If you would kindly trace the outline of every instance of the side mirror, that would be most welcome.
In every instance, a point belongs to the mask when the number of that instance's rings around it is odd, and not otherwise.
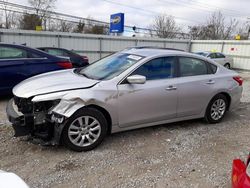
[[[141,75],[134,75],[127,77],[127,81],[131,84],[144,84],[146,81],[146,77]]]

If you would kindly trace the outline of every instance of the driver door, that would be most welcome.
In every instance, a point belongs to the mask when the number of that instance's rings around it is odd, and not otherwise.
[[[131,84],[126,81],[126,79],[120,84],[118,86],[118,103],[119,125],[120,127],[124,127],[135,126],[140,124],[153,123],[164,121],[170,119],[176,118],[177,112],[177,90],[176,86],[177,82],[177,78],[175,78],[176,72],[176,57],[161,57],[149,61],[142,65],[129,76],[136,75],[141,75],[146,77],[146,82],[143,84]]]

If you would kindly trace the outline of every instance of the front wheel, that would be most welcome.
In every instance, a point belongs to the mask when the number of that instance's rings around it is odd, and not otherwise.
[[[107,122],[103,114],[99,111],[95,109],[91,108],[85,108],[78,111],[71,117],[69,119],[64,128],[62,138],[66,146],[75,151],[86,151],[94,149],[94,148],[100,144],[106,135],[107,131]]]
[[[211,100],[208,106],[206,111],[205,118],[209,123],[218,123],[222,120],[225,115],[226,111],[228,107],[228,101],[225,95],[221,94],[218,94]]]

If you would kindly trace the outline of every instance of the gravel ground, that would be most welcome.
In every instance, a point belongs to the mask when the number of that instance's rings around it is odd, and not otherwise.
[[[238,109],[227,114],[223,122],[211,125],[206,123],[202,120],[187,121],[120,133],[109,136],[105,139],[104,143],[93,151],[79,153],[71,151],[63,147],[46,147],[29,143],[23,138],[14,138],[12,129],[8,125],[5,115],[5,108],[7,99],[0,100],[0,138],[0,169],[2,170],[14,172],[24,179],[31,187],[124,187],[192,187],[197,188],[230,187],[230,180],[232,160],[237,157],[245,159],[249,149],[250,115],[250,73],[244,72],[240,72],[244,79],[244,92],[241,104]]]

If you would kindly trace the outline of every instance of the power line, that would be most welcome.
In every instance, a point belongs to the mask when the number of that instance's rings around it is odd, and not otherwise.
[[[110,24],[107,22],[101,21],[93,19],[80,17],[79,16],[75,16],[63,13],[61,13],[53,11],[49,11],[40,9],[40,11],[46,12],[50,14],[58,15],[59,16],[68,17],[80,20],[84,20],[93,22],[97,23],[106,24]],[[35,11],[36,9],[32,7],[27,6],[14,3],[7,2],[3,1],[0,1],[0,5],[1,4],[17,8],[22,8],[20,9]]]
[[[169,4],[169,3],[174,4],[180,6],[184,6],[188,8],[193,10],[202,11],[204,14],[204,11],[211,13],[214,13],[214,10],[209,10],[208,7],[203,5],[203,6],[195,4],[191,4],[186,2],[180,1],[176,2],[176,1],[174,2],[166,0],[158,0],[158,1]],[[224,13],[227,15],[231,17],[242,17],[242,15],[238,14],[234,14]],[[196,7],[191,6],[193,5]]]
[[[96,23],[101,24],[99,25],[104,25],[105,27],[109,27],[109,22],[100,21],[98,20],[80,17],[78,16],[70,15],[58,12],[50,11],[46,11],[46,12],[50,14],[49,19],[59,20],[67,22],[70,22],[75,24],[79,23],[79,21],[84,20],[82,21],[87,21],[87,23],[85,23],[85,25],[90,25],[88,22]],[[35,15],[35,8],[27,6],[14,3],[4,2],[5,1],[0,1],[0,5],[3,4],[10,8],[2,8],[0,6],[0,10],[5,10],[10,12],[14,12],[20,14],[24,14],[28,12],[26,11],[33,11]],[[132,30],[134,26],[124,25],[126,26],[124,27],[129,29],[125,29],[126,32],[137,33],[146,34],[151,34],[149,35],[157,36],[156,31],[157,33],[157,30],[146,28],[140,27],[136,27],[136,32],[132,31],[131,28]],[[183,36],[188,36],[188,34],[186,33],[180,33],[182,32],[176,34]],[[70,18],[72,20],[64,19],[66,18]],[[40,11],[44,11],[46,10],[38,10]],[[56,16],[60,16],[62,18],[60,18]],[[18,10],[16,10],[12,9],[14,8]],[[76,20],[78,21],[74,21],[75,20]]]
[[[148,10],[141,8],[125,4],[118,2],[116,2],[108,0],[101,0],[112,4],[118,5],[120,6],[129,8],[134,9],[138,11],[144,12],[151,15],[156,15],[160,14],[159,12],[155,12],[155,11]],[[184,18],[186,17],[172,16],[175,18],[181,20],[183,20],[191,22],[200,23],[200,22],[195,20]]]
[[[202,6],[208,7],[212,7],[222,10],[231,12],[235,12],[240,15],[242,15],[242,12],[236,10],[224,8],[217,6],[208,4],[203,2],[199,2],[195,0],[189,0],[197,4],[204,5]],[[244,16],[246,16],[245,14]]]
[[[57,20],[65,21],[75,23],[79,23],[80,20],[86,21],[94,23],[97,23],[106,27],[108,27],[110,23],[93,19],[85,18],[77,16],[71,15],[66,14],[52,11],[46,11],[48,13],[51,15],[53,15],[63,17],[63,18],[61,18],[50,16],[50,18]],[[35,14],[36,9],[32,7],[27,6],[14,3],[4,2],[5,1],[0,1],[0,5],[3,4],[6,6],[6,5],[11,8],[8,9],[4,8],[0,8],[0,10],[6,10],[11,12],[15,12],[20,14],[24,14],[28,12],[25,11],[34,11]],[[156,35],[157,30],[146,28],[140,27],[136,27],[137,33],[147,34]],[[134,26],[125,25],[125,29],[126,28],[130,29],[130,30],[126,30],[126,32],[135,32],[131,30],[131,28],[132,30]],[[79,20],[77,21],[70,20],[66,19],[63,19],[64,17]],[[184,35],[189,35],[186,33],[176,33],[183,36]],[[13,8],[21,9],[23,11],[17,10],[13,10]],[[45,11],[46,10],[39,10],[41,11]],[[87,25],[86,22],[85,24]],[[156,33],[151,33],[154,32]]]

